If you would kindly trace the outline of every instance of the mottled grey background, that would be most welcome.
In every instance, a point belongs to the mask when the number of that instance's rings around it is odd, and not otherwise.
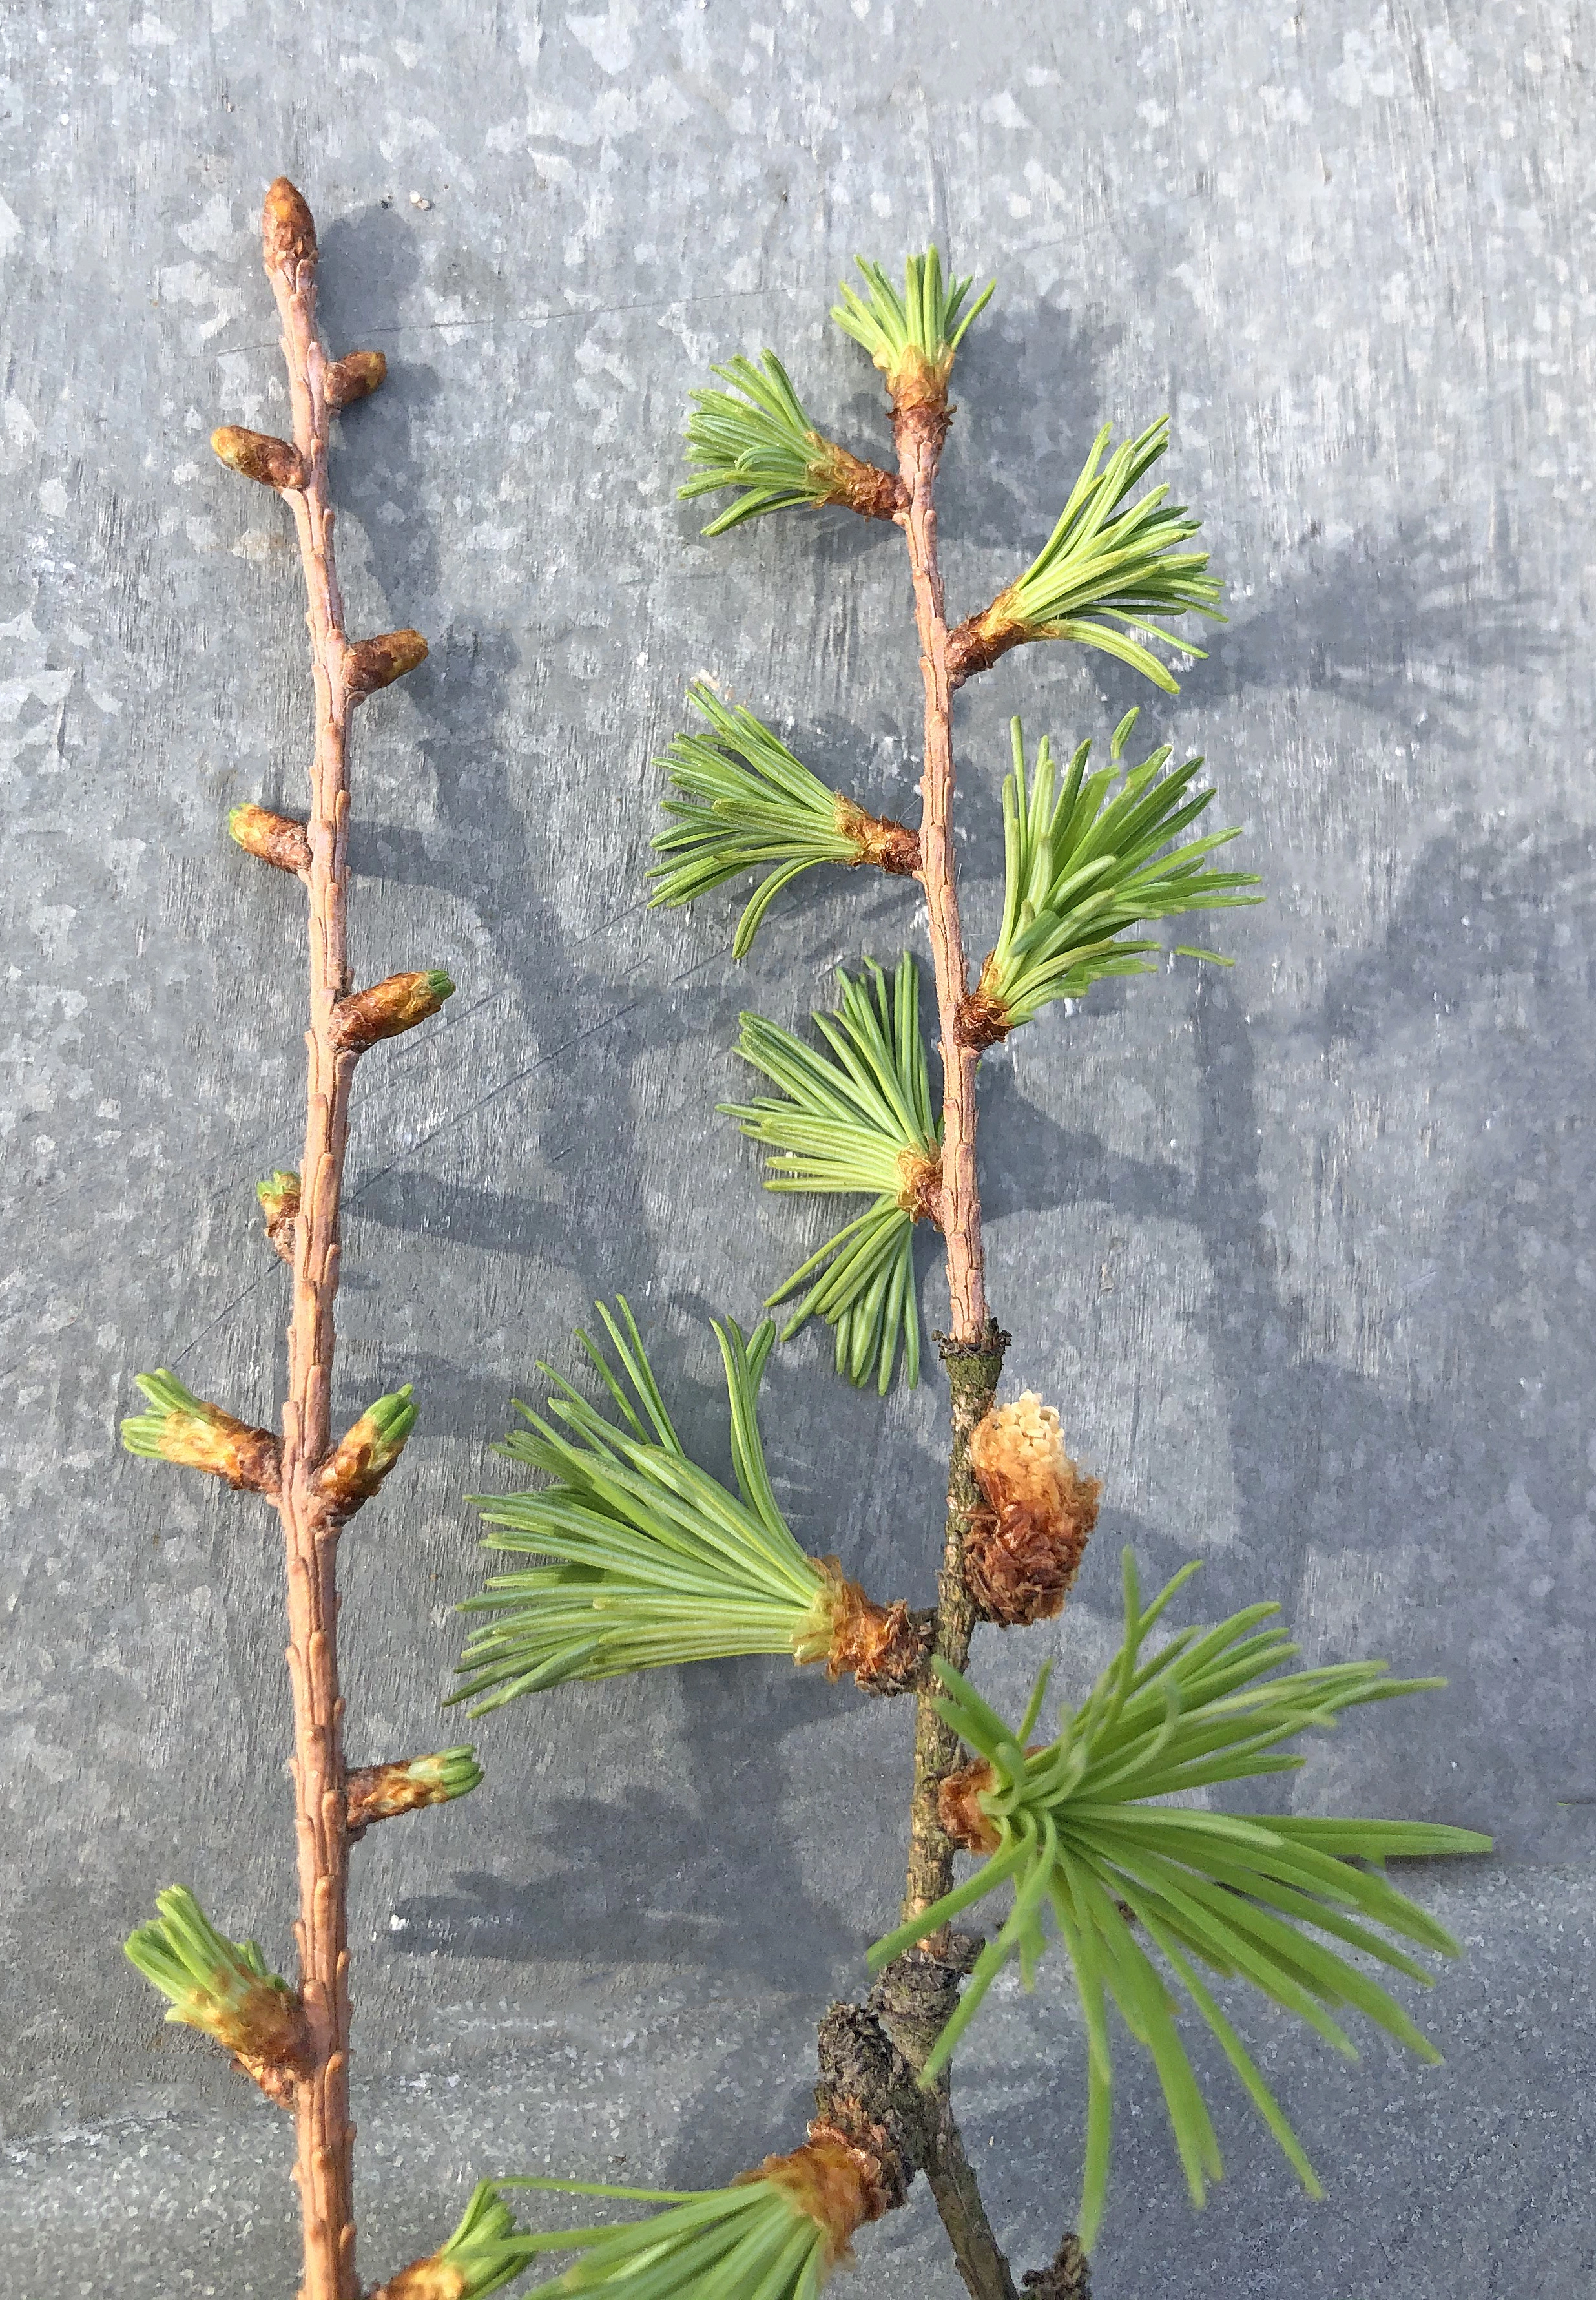
[[[1102,659],[1034,649],[961,704],[970,939],[996,921],[997,790],[1014,709],[1060,738],[1110,727],[1134,698],[1148,727],[1205,751],[1268,908],[1219,929],[1238,963],[1110,988],[993,1060],[983,1085],[993,1301],[1016,1335],[1016,1380],[1061,1404],[1108,1504],[1078,1599],[1060,1626],[978,1651],[985,1682],[1012,1697],[1046,1649],[1077,1688],[1110,1636],[1118,1546],[1133,1537],[1151,1576],[1196,1553],[1206,1609],[1277,1595],[1316,1655],[1387,1654],[1451,1680],[1350,1723],[1284,1794],[1481,1825],[1499,1857],[1419,1876],[1415,1888],[1461,1934],[1468,1955],[1428,2002],[1448,2062],[1417,2069],[1374,2044],[1359,2069],[1250,2014],[1331,2198],[1310,2207],[1221,2071],[1214,2093],[1233,2176],[1197,2218],[1185,2200],[1151,2072],[1127,2057],[1100,2300],[1189,2292],[1560,2300],[1585,2290],[1592,2252],[1591,79],[1575,11],[1525,5],[956,4],[956,0],[12,0],[3,29],[4,647],[0,673],[8,888],[4,1056],[7,2283],[45,2300],[293,2289],[288,2136],[206,2045],[165,2026],[117,1945],[175,1878],[287,1955],[279,1567],[273,1520],[247,1502],[118,1452],[132,1373],[163,1362],[245,1412],[266,1414],[281,1378],[284,1279],[262,1250],[250,1184],[294,1162],[300,1095],[301,898],[230,847],[230,802],[299,804],[306,753],[302,604],[288,524],[212,461],[217,421],[284,420],[271,304],[255,258],[259,201],[283,168],[305,188],[324,228],[325,315],[335,348],[383,348],[388,388],[346,419],[337,464],[344,565],[357,629],[415,622],[431,660],[362,717],[354,850],[361,972],[445,965],[461,988],[440,1025],[362,1070],[339,1403],[413,1378],[423,1422],[384,1503],[346,1546],[351,1751],[361,1759],[448,1738],[436,1707],[477,1569],[464,1493],[500,1474],[486,1445],[597,1292],[625,1288],[655,1338],[689,1430],[721,1443],[707,1312],[744,1316],[820,1232],[821,1210],[763,1198],[750,1148],[713,1115],[741,1004],[787,1021],[827,996],[828,968],[919,935],[902,888],[830,878],[782,904],[745,971],[729,963],[730,898],[667,917],[639,905],[658,778],[686,678],[709,673],[771,719],[827,778],[889,809],[910,803],[919,684],[898,538],[836,515],[773,521],[711,546],[674,496],[685,396],[711,361],[770,342],[786,356],[821,421],[880,453],[874,378],[824,316],[855,250],[894,263],[934,232],[1000,294],[960,359],[943,529],[952,604],[981,604],[1044,535],[1101,421],[1138,426],[1168,407],[1176,492],[1201,507],[1234,619],[1176,704]],[[757,1662],[573,1690],[490,1721],[490,1786],[361,1848],[353,1906],[364,2261],[370,2276],[436,2241],[480,2171],[535,2168],[702,2183],[792,2144],[811,2071],[812,2025],[892,1911],[902,1831],[907,1712]],[[929,1588],[943,1400],[936,1379],[884,1409],[839,1387],[806,1338],[770,1381],[771,1454],[801,1538],[923,1600]],[[1018,2266],[1045,2257],[1079,2170],[1081,2040],[1062,1974],[999,1995],[960,2078],[971,2147]],[[923,2201],[866,2237],[854,2288],[948,2297],[957,2288]]]

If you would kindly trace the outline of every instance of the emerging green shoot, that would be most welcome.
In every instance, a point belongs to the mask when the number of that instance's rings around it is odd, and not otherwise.
[[[496,1450],[553,1476],[554,1485],[519,1495],[470,1497],[496,1532],[483,1546],[558,1562],[490,1577],[483,1594],[461,1608],[491,1617],[464,1648],[461,1693],[476,1715],[564,1682],[748,1654],[788,1654],[798,1662],[822,1660],[885,1690],[919,1664],[925,1641],[901,1605],[875,1607],[835,1564],[808,1557],[794,1540],[771,1488],[757,1421],[757,1390],[776,1330],[768,1320],[747,1342],[733,1320],[715,1323],[727,1386],[736,1494],[688,1458],[671,1421],[628,1305],[619,1301],[619,1320],[598,1305],[615,1363],[586,1331],[577,1336],[610,1394],[619,1420],[598,1410],[545,1364],[539,1368],[562,1393],[548,1404],[561,1428],[518,1404],[530,1429],[514,1433]]]
[[[874,1201],[867,1211],[827,1241],[769,1297],[768,1306],[783,1302],[813,1279],[784,1330],[785,1340],[817,1314],[835,1328],[837,1369],[860,1386],[875,1375],[882,1396],[888,1390],[902,1341],[907,1381],[913,1387],[919,1371],[919,1322],[913,1266],[912,1226],[922,1214],[937,1220],[941,1196],[941,1127],[931,1097],[914,959],[906,952],[890,980],[872,961],[856,979],[838,968],[843,999],[836,1012],[810,1017],[827,1048],[820,1052],[756,1013],[744,1012],[737,1052],[780,1090],[778,1096],[720,1107],[750,1138],[769,1147],[764,1187],[780,1192],[865,1194]]]
[[[1051,538],[1029,569],[979,616],[970,618],[950,636],[950,671],[956,683],[987,667],[1014,646],[1034,639],[1068,638],[1108,653],[1135,669],[1169,694],[1179,691],[1174,677],[1131,633],[1162,638],[1169,637],[1151,617],[1174,618],[1191,611],[1224,622],[1217,605],[1223,586],[1206,573],[1209,554],[1179,550],[1201,526],[1183,507],[1166,504],[1168,488],[1160,485],[1128,509],[1120,508],[1144,473],[1168,447],[1167,417],[1133,440],[1123,442],[1100,470],[1112,426],[1101,429]],[[1201,650],[1182,639],[1183,651],[1201,656]]]
[[[1143,1610],[1132,1553],[1126,1549],[1123,1644],[1085,1702],[1062,1715],[1056,1742],[1027,1750],[1047,1690],[1043,1667],[1020,1726],[1011,1730],[950,1665],[935,1663],[949,1691],[936,1707],[978,1759],[943,1785],[941,1820],[955,1841],[988,1856],[974,1876],[870,1950],[877,1969],[1005,1882],[1015,1886],[1013,1911],[977,1960],[960,2003],[927,2058],[921,2081],[934,2082],[1002,1966],[1017,1956],[1027,1987],[1046,1946],[1043,1917],[1050,1911],[1074,1970],[1089,2046],[1085,2174],[1076,2229],[1089,2251],[1101,2224],[1108,2173],[1112,2098],[1108,2003],[1154,2061],[1193,2202],[1222,2171],[1215,2134],[1172,2013],[1182,1994],[1209,2029],[1309,2193],[1321,2193],[1299,2141],[1197,1968],[1249,1980],[1275,2004],[1301,2018],[1349,2059],[1357,2052],[1328,2008],[1355,2009],[1426,2060],[1440,2058],[1396,2000],[1348,1959],[1310,1936],[1309,1927],[1428,1986],[1426,1970],[1375,1927],[1447,1956],[1459,1953],[1452,1937],[1378,1873],[1386,1858],[1486,1852],[1490,1838],[1438,1824],[1275,1816],[1255,1819],[1152,1800],[1302,1765],[1280,1746],[1311,1727],[1331,1728],[1342,1709],[1428,1688],[1442,1680],[1392,1681],[1383,1662],[1348,1662],[1268,1678],[1300,1650],[1280,1629],[1259,1629],[1279,1608],[1257,1604],[1213,1628],[1187,1628],[1143,1662],[1147,1633],[1197,1566],[1189,1565]]]
[[[831,313],[837,325],[869,353],[875,366],[884,373],[895,412],[919,405],[944,406],[948,379],[960,343],[995,289],[991,282],[960,319],[960,312],[973,284],[973,276],[944,285],[939,251],[934,246],[923,255],[906,257],[904,289],[901,296],[880,266],[858,256],[855,260],[868,288],[864,297],[844,282],[839,285],[840,302]]]
[[[411,1383],[378,1399],[353,1425],[317,1474],[318,1489],[340,1517],[351,1514],[377,1492],[386,1476],[398,1460],[417,1418]]]
[[[902,497],[897,478],[861,461],[814,428],[777,356],[767,348],[761,368],[740,354],[712,371],[731,390],[695,389],[686,434],[688,462],[701,467],[677,492],[684,500],[727,488],[738,490],[734,501],[702,530],[706,537],[719,536],[744,521],[783,509],[837,504],[870,517],[893,518]]]
[[[345,1778],[345,1826],[353,1837],[372,1822],[457,1799],[472,1792],[485,1778],[471,1746],[464,1745],[407,1760],[351,1770]]]
[[[166,1369],[134,1377],[151,1410],[121,1421],[123,1447],[134,1454],[199,1469],[225,1479],[233,1488],[275,1492],[281,1449],[272,1432],[245,1424],[214,1404],[199,1399]]]
[[[492,2180],[483,2180],[473,2192],[462,2219],[438,2252],[411,2263],[373,2293],[371,2300],[484,2300],[521,2274],[542,2252],[553,2248],[548,2239],[521,2231]]]
[[[1115,732],[1109,765],[1087,775],[1091,743],[1079,746],[1060,786],[1048,738],[1043,738],[1027,788],[1021,721],[1010,721],[1014,767],[1004,782],[1005,900],[1000,939],[984,962],[978,988],[960,1003],[960,1038],[967,1046],[992,1045],[1055,999],[1081,996],[1096,980],[1154,971],[1144,955],[1160,947],[1154,940],[1127,939],[1128,930],[1143,921],[1261,901],[1235,890],[1259,885],[1257,875],[1207,870],[1208,856],[1239,835],[1237,829],[1214,833],[1164,852],[1209,806],[1213,790],[1190,788],[1203,762],[1194,757],[1166,775],[1167,745],[1126,773],[1120,789],[1110,798],[1120,754],[1137,713],[1132,711]],[[1185,954],[1228,963],[1212,953],[1184,946]]]
[[[284,1979],[270,1971],[254,1940],[237,1943],[218,1933],[188,1888],[174,1886],[156,1896],[158,1918],[137,1929],[124,1944],[128,1959],[170,2002],[167,2021],[187,2024],[208,2034],[244,2062],[294,2071],[306,2065],[306,2031],[299,1998]]]
[[[659,883],[652,904],[683,905],[745,871],[772,865],[741,916],[732,954],[744,959],[770,904],[784,888],[813,865],[876,863],[892,875],[910,875],[919,867],[919,838],[901,824],[869,815],[846,796],[827,788],[750,712],[726,704],[704,684],[691,686],[688,696],[711,725],[710,735],[677,734],[661,761],[679,796],[663,802],[670,825],[653,840],[655,851],[666,859],[648,875]]]

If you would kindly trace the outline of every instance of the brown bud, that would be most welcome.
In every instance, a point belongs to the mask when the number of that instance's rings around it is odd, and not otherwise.
[[[1005,1627],[1026,1625],[1058,1614],[1076,1575],[1097,1516],[1101,1482],[1084,1477],[1063,1448],[1059,1416],[1027,1391],[1014,1404],[990,1411],[971,1432],[969,1465],[988,1506],[971,1513],[963,1557],[967,1585],[986,1618]]]
[[[975,991],[966,993],[960,1000],[956,1012],[956,1036],[960,1046],[981,1052],[1006,1038],[1011,1027],[1006,1003],[985,988],[990,956],[984,967],[981,981]]]
[[[220,427],[212,433],[211,443],[220,460],[244,476],[280,491],[303,487],[306,477],[302,457],[293,444],[278,438],[231,425]]]
[[[262,212],[262,254],[267,271],[278,270],[292,275],[303,264],[315,265],[320,253],[313,216],[303,196],[287,177],[279,177],[272,183],[266,195]]]
[[[949,634],[946,656],[950,687],[955,688],[990,667],[1013,647],[1042,635],[1038,628],[1008,612],[1006,592],[981,614],[966,619]]]
[[[888,2208],[888,2188],[882,2177],[882,2164],[871,2149],[856,2145],[830,2125],[816,2120],[808,2129],[810,2137],[802,2146],[786,2155],[769,2155],[756,2170],[742,2176],[743,2181],[762,2179],[786,2191],[794,2204],[819,2225],[826,2236],[827,2268],[852,2259],[852,2237],[860,2226],[879,2218]]]
[[[233,2055],[233,2066],[253,2079],[268,2098],[285,2109],[292,2111],[295,2105],[297,2085],[296,2071],[289,2067],[263,2060],[240,2051]]]
[[[324,391],[328,405],[336,411],[374,393],[387,379],[387,361],[382,352],[367,350],[350,353],[326,369],[324,379]]]
[[[943,1778],[938,1787],[938,1819],[944,1832],[960,1849],[986,1855],[997,1851],[1002,1838],[994,1823],[981,1809],[977,1799],[993,1786],[993,1769],[985,1759],[978,1758]]]
[[[416,1758],[353,1770],[347,1774],[345,1818],[348,1835],[356,1837],[372,1823],[468,1795],[484,1778],[470,1747],[459,1747]]]
[[[900,477],[859,458],[840,445],[810,434],[819,450],[808,470],[808,478],[819,492],[819,500],[851,509],[861,516],[892,521],[908,504],[908,490]]]
[[[1027,2271],[1021,2279],[1023,2289],[1035,2300],[1092,2300],[1088,2258],[1074,2231],[1066,2234],[1052,2263],[1046,2269]]]
[[[292,1266],[295,1252],[295,1228],[301,1203],[301,1179],[298,1172],[289,1170],[278,1170],[256,1185],[267,1236],[278,1257]]]
[[[919,345],[908,344],[893,364],[883,354],[877,354],[875,363],[885,371],[895,419],[922,412],[941,420],[944,433],[947,421],[947,386],[955,354],[950,346],[935,359]]]
[[[371,2300],[464,2300],[470,2286],[468,2273],[457,2264],[435,2254],[411,2264],[371,2294]]]
[[[229,825],[230,836],[243,849],[278,869],[295,874],[308,870],[311,856],[304,823],[272,812],[249,802],[230,810]]]
[[[817,1561],[825,1575],[829,1605],[822,1607],[813,1632],[794,1647],[794,1658],[801,1663],[824,1659],[828,1679],[834,1682],[843,1674],[852,1674],[860,1689],[871,1695],[891,1695],[916,1690],[931,1646],[935,1623],[931,1615],[910,1614],[903,1599],[884,1608],[868,1597],[859,1584],[846,1579],[835,1556]]]
[[[225,1479],[235,1490],[248,1489],[274,1496],[279,1488],[280,1442],[270,1430],[248,1425],[214,1404],[198,1398],[166,1369],[134,1377],[150,1409],[123,1421],[121,1429],[124,1446],[136,1454],[202,1470]]]
[[[897,1162],[899,1182],[897,1204],[915,1220],[927,1219],[940,1227],[943,1204],[943,1179],[940,1155],[932,1160],[909,1149],[900,1152]]]
[[[417,667],[428,654],[428,644],[419,632],[406,629],[363,639],[351,646],[345,654],[344,673],[345,691],[357,703]]]
[[[855,840],[858,849],[851,867],[869,864],[881,868],[888,876],[914,876],[920,868],[920,845],[918,832],[894,819],[875,817],[839,793],[835,803],[835,823],[839,836]]]
[[[397,974],[340,1001],[334,1010],[333,1036],[339,1051],[358,1053],[379,1040],[403,1033],[438,1011],[455,987],[445,972],[436,970]]]

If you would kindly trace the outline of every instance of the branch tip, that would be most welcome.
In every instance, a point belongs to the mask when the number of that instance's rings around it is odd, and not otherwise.
[[[263,260],[268,271],[282,271],[292,278],[303,265],[315,266],[319,259],[319,246],[313,216],[303,195],[286,176],[279,176],[270,186],[265,196],[262,220]]]

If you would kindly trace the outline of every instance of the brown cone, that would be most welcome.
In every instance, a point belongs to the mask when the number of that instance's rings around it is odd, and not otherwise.
[[[1023,1626],[1057,1614],[1074,1579],[1097,1514],[1101,1482],[1084,1477],[1063,1448],[1057,1415],[1028,1391],[1016,1404],[990,1411],[977,1426],[970,1441],[970,1467],[987,1506],[970,1514],[964,1551],[965,1580],[985,1617],[1002,1626]]]

